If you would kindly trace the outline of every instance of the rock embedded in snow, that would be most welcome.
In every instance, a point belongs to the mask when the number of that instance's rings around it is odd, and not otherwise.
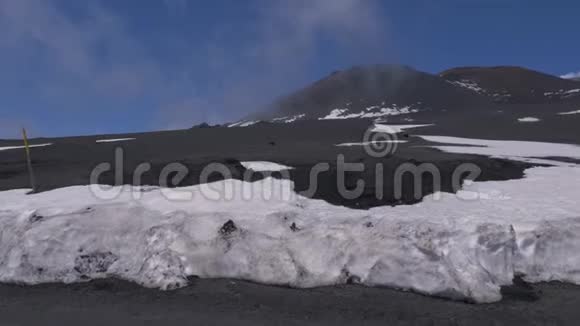
[[[291,231],[296,232],[300,231],[300,228],[298,228],[295,222],[293,222],[290,227]]]
[[[229,220],[220,228],[219,233],[220,235],[224,236],[228,236],[237,230],[237,226],[235,224],[232,220]]]
[[[43,217],[45,216],[39,215],[41,214],[34,213],[32,214],[29,219],[30,222],[33,223],[40,221],[45,218]]]
[[[75,265],[74,270],[80,274],[81,274],[81,277],[89,277],[100,274],[106,273],[113,263],[120,258],[114,254],[110,252],[95,252],[93,253],[80,255],[75,258]]]

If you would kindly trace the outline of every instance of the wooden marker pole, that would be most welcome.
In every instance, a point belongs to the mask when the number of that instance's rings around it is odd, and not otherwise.
[[[30,151],[27,135],[25,128],[22,128],[22,132],[24,143],[26,155],[27,164],[29,175],[30,185],[32,189],[32,193],[36,192],[36,185],[33,171],[32,167]]]

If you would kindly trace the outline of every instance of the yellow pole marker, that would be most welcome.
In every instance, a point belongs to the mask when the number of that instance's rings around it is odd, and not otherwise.
[[[31,190],[32,193],[36,192],[36,187],[34,175],[32,167],[30,151],[26,130],[25,128],[22,128],[22,132],[24,143],[26,155],[27,165],[29,173],[30,184],[32,191]]]

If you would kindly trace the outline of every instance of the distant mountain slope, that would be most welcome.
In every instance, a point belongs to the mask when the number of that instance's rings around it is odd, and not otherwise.
[[[483,105],[490,105],[490,100],[486,97],[449,83],[441,77],[418,71],[406,66],[392,65],[375,65],[371,66],[356,67],[343,71],[335,72],[329,76],[275,102],[264,112],[251,117],[247,120],[272,120],[276,122],[290,122],[299,119],[333,119],[356,118],[374,118],[393,115],[409,114],[425,110],[449,110],[460,109],[464,110]]]
[[[479,94],[488,96],[498,103],[527,104],[537,104],[559,102],[571,102],[580,101],[580,87],[575,81],[563,79],[558,77],[520,67],[506,66],[499,66],[497,67],[468,67],[454,68],[440,73],[440,76],[452,83],[467,88]]]
[[[356,67],[335,72],[323,79],[278,100],[260,112],[228,125],[232,127],[245,127],[264,122],[287,123],[303,120],[360,119],[378,119],[403,122],[415,120],[428,120],[456,117],[460,115],[466,116],[508,113],[518,115],[517,118],[573,111],[580,109],[580,83],[574,80],[566,79],[519,67],[502,66],[496,67],[466,67],[454,68],[435,75],[419,71],[407,66],[397,65],[372,65]],[[503,119],[515,119],[504,114]]]

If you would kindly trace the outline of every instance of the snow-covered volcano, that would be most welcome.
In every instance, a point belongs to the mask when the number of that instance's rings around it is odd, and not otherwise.
[[[416,70],[408,66],[390,65],[375,65],[354,67],[350,69],[335,72],[323,79],[276,101],[263,111],[248,118],[249,121],[258,120],[276,122],[286,122],[304,119],[335,119],[387,117],[397,115],[408,115],[419,111],[432,110],[436,111],[449,110],[485,105],[491,102],[485,97],[449,83],[444,79],[438,76]]]
[[[580,261],[575,254],[580,249],[577,196],[579,189],[580,136],[577,131],[580,107],[574,105],[576,90],[558,85],[542,88],[541,101],[531,103],[494,101],[495,83],[486,84],[474,74],[438,76],[399,66],[372,66],[338,72],[273,104],[266,112],[224,127],[200,126],[189,130],[49,139],[31,139],[31,151],[39,194],[27,194],[28,177],[21,141],[0,141],[0,281],[33,284],[48,282],[73,282],[110,277],[130,280],[148,287],[170,289],[187,284],[191,277],[223,277],[296,287],[311,287],[348,283],[399,288],[444,297],[490,303],[501,299],[501,287],[510,284],[516,275],[530,282],[559,280],[579,284]],[[408,165],[437,167],[442,187],[436,187],[436,177],[416,180],[402,178],[401,197],[390,187],[398,182],[376,183],[396,175],[397,167]],[[350,190],[362,184],[360,196],[346,199],[338,187],[338,172],[347,162],[367,167],[361,171],[348,171],[340,181]],[[482,173],[473,180],[459,177],[460,190],[452,187],[458,166],[476,165]],[[208,180],[201,177],[206,166],[220,162],[229,176]],[[278,173],[278,177],[240,178],[248,171]],[[184,167],[186,177],[175,182],[179,173],[165,173],[167,165]],[[91,190],[93,185],[116,194],[105,201]],[[95,183],[89,178],[96,167],[110,167]],[[329,163],[327,173],[311,174],[319,164]],[[368,149],[380,150],[383,144],[389,155],[372,156]],[[318,191],[308,192],[315,174]],[[517,88],[507,92],[517,96]]]
[[[403,119],[410,121],[416,118],[418,112],[423,116],[434,117],[458,114],[477,114],[502,111],[521,111],[523,104],[533,110],[551,112],[550,105],[562,105],[571,110],[576,106],[580,106],[580,86],[577,82],[519,67],[466,67],[449,69],[437,75],[419,71],[407,66],[391,65],[375,65],[355,67],[342,71],[335,72],[323,79],[276,101],[262,111],[230,125],[238,127],[250,126],[260,122],[290,123],[302,120],[333,119],[360,119],[395,118],[399,121]]]

